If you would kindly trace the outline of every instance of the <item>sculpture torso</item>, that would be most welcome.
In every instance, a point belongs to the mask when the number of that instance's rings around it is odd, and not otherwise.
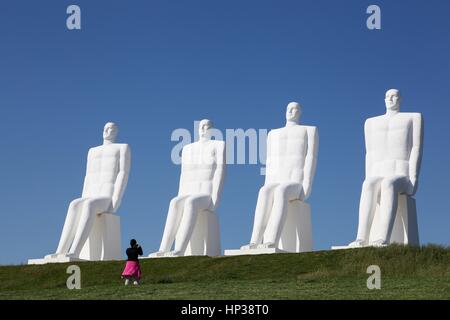
[[[120,144],[114,143],[112,144],[102,145],[90,149],[88,153],[87,166],[84,189],[83,190],[83,197],[112,197],[114,192],[114,186],[119,170],[119,164],[122,148],[126,147],[126,144]]]
[[[371,166],[369,172],[369,177],[409,176],[409,163],[410,155],[413,144],[413,123],[414,117],[421,115],[417,113],[399,113],[391,117],[384,115],[368,119],[366,123],[366,142],[367,153],[370,154],[370,160]]]
[[[304,176],[304,170],[305,160],[308,148],[308,136],[307,132],[308,126],[294,125],[281,128],[270,131],[268,138],[269,145],[266,164],[266,183],[272,183],[291,182],[302,183]]]
[[[200,141],[189,144],[184,147],[182,153],[182,168],[180,184],[180,190],[179,195],[207,194],[212,196],[213,188],[213,178],[218,165],[218,160],[217,156],[219,152],[218,148],[224,149],[224,141],[209,140],[209,141],[200,142]]]

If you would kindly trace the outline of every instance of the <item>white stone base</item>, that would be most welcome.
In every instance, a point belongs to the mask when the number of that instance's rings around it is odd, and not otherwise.
[[[122,260],[121,241],[120,216],[112,213],[102,213],[97,216],[88,238],[85,243],[81,251],[79,258],[84,260],[93,261]]]
[[[311,214],[311,206],[307,203],[299,200],[289,201],[288,207],[288,211],[286,220],[282,230],[280,240],[277,247],[283,251],[296,253],[305,252],[309,252],[313,250],[313,248]]]
[[[214,211],[204,210],[199,213],[190,240],[185,251],[178,256],[221,256],[220,228],[218,216]],[[173,256],[168,252],[163,253],[152,253],[146,258],[172,258],[177,256]],[[178,235],[177,234],[175,241],[176,243]]]
[[[289,252],[276,248],[256,248],[254,249],[245,249],[225,250],[224,255],[227,256],[252,255],[268,254],[283,253],[287,253]]]
[[[28,264],[63,263],[81,261],[97,261],[118,260],[122,260],[121,247],[120,218],[119,216],[112,213],[103,213],[97,215],[89,235],[82,249],[79,257],[69,257],[63,254],[59,255],[52,254],[40,259],[32,259],[28,260]]]
[[[259,248],[242,250],[243,249],[225,250],[225,255],[263,254],[278,253],[285,253],[289,252],[293,253],[308,252],[313,251],[312,236],[311,211],[310,205],[307,203],[299,200],[289,201],[288,207],[288,211],[285,223],[282,228],[280,240],[277,244],[276,248],[272,249]]]
[[[156,253],[152,253],[147,256],[141,257],[140,259],[156,258],[165,258],[166,256],[165,257],[163,253],[154,252]]]
[[[28,261],[28,265],[39,265],[51,263],[65,263],[74,262],[87,261],[82,259],[77,258],[69,257],[65,255],[53,255],[52,257],[48,256],[45,257],[41,259],[29,259]]]
[[[353,249],[364,248],[362,247],[358,247],[342,246],[332,246],[331,249],[334,250],[338,250]]]
[[[216,213],[212,211],[205,211],[200,212],[197,217],[197,220],[191,238],[183,255],[186,256],[197,256],[201,255],[210,256],[221,256],[220,230],[219,219]]]
[[[400,194],[398,198],[398,207],[397,211],[391,236],[387,243],[391,244],[394,243],[408,245],[419,245],[419,239],[416,204],[416,200],[411,196]],[[379,202],[376,207],[374,218],[370,232],[369,240],[369,244],[381,238],[382,231],[380,225]]]
[[[413,197],[406,195],[400,194],[398,200],[398,207],[397,211],[391,236],[387,243],[389,244],[420,245],[417,218],[416,202]],[[380,227],[379,203],[377,203],[372,224],[370,231],[367,247],[373,246],[372,243],[382,238],[383,231]],[[360,247],[336,246],[332,246],[332,250],[362,248]],[[375,247],[380,247],[379,245],[375,245]]]

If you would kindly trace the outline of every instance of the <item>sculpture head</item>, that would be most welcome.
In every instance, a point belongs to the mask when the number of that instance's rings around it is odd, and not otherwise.
[[[291,102],[287,105],[286,114],[286,120],[289,122],[293,122],[298,123],[301,114],[302,108],[300,104],[296,102]]]
[[[386,109],[390,111],[398,111],[400,110],[401,96],[399,90],[395,89],[391,89],[386,92],[385,99],[385,101]]]
[[[118,132],[118,128],[116,124],[112,122],[109,122],[105,124],[103,132],[103,139],[112,143],[114,143],[116,139]]]
[[[211,137],[211,130],[209,130],[213,128],[213,125],[211,121],[207,119],[204,119],[200,121],[198,131],[199,129],[199,136],[201,140],[209,140]]]

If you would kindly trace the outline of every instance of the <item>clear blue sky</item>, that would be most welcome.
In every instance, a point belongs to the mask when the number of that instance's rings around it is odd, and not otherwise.
[[[178,190],[179,167],[171,163],[170,154],[175,143],[169,138],[175,128],[192,129],[194,120],[210,118],[217,128],[275,128],[283,126],[285,108],[288,101],[297,100],[304,106],[303,123],[318,126],[321,140],[317,172],[310,201],[312,207],[314,248],[319,250],[350,242],[356,234],[360,190],[364,175],[364,152],[363,125],[366,118],[384,113],[384,92],[391,87],[400,88],[404,97],[402,111],[422,112],[425,120],[424,156],[417,200],[421,243],[449,244],[450,172],[449,124],[450,114],[450,2],[441,0],[413,1],[267,1],[263,0],[117,1],[1,1],[0,3],[0,165],[0,264],[20,263],[55,251],[69,202],[81,194],[87,148],[100,144],[103,125],[108,121],[115,121],[120,126],[119,141],[129,143],[132,149],[132,171],[121,209],[123,248],[131,237],[136,238],[148,253],[158,249],[170,200]],[[229,165],[220,211],[223,249],[236,248],[249,241],[258,190],[264,182],[257,165]],[[66,30],[66,7],[73,3],[80,5],[82,12],[82,31]],[[382,31],[369,31],[366,27],[366,7],[377,3],[382,9]]]

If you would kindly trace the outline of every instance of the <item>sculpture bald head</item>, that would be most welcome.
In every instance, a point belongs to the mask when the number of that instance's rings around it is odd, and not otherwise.
[[[105,124],[103,132],[103,139],[110,142],[114,143],[115,141],[119,130],[116,124],[112,122],[109,122]]]
[[[400,91],[397,89],[391,89],[386,92],[385,97],[385,101],[386,109],[392,111],[398,111],[400,110],[401,96]]]
[[[213,122],[207,119],[204,119],[200,121],[198,131],[199,129],[199,137],[202,139],[209,139],[211,138],[211,134],[210,129],[214,128],[213,127]]]
[[[286,114],[286,119],[287,121],[291,121],[297,123],[298,123],[301,115],[302,109],[301,105],[297,102],[291,102],[287,105]]]

